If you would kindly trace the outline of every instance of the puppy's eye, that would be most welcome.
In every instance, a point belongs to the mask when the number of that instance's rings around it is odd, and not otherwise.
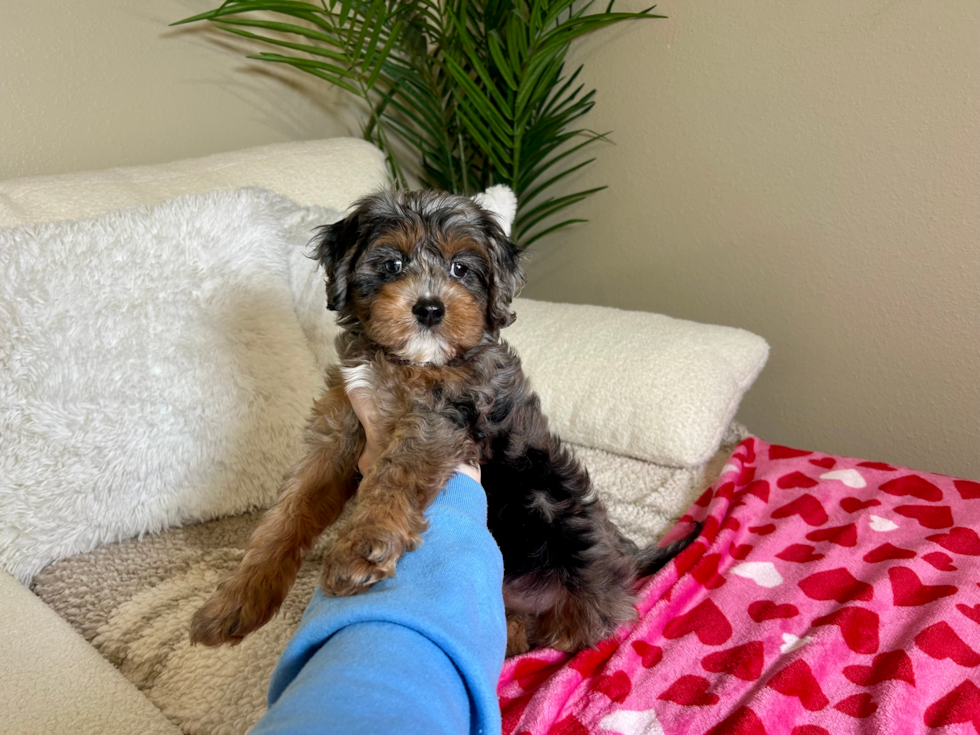
[[[390,274],[397,274],[401,272],[403,267],[402,260],[398,259],[393,259],[384,262],[383,267],[386,272]]]
[[[456,278],[460,278],[464,277],[469,270],[467,266],[463,264],[458,262],[451,263],[450,272],[451,276]]]

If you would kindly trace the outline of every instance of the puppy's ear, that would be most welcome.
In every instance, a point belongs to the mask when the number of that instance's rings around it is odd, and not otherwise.
[[[492,227],[496,232],[491,234],[489,251],[492,271],[489,280],[488,321],[490,329],[495,335],[502,329],[513,323],[517,316],[510,310],[511,303],[519,289],[525,284],[525,277],[520,265],[521,250],[496,227]]]
[[[495,335],[502,329],[513,323],[515,316],[510,309],[510,305],[517,292],[526,282],[519,263],[521,252],[510,239],[510,234],[517,210],[517,198],[511,188],[503,184],[490,187],[485,191],[472,197],[473,201],[484,210],[491,220],[484,225],[484,234],[488,242],[492,270],[489,286],[488,321],[491,332]]]
[[[327,305],[330,310],[339,311],[343,309],[347,300],[347,285],[351,267],[357,248],[360,232],[359,215],[357,211],[336,223],[318,227],[312,242],[312,257],[317,260],[324,269],[327,277]]]
[[[485,191],[470,197],[473,201],[493,216],[505,236],[509,237],[516,214],[517,206],[517,199],[512,189],[503,183],[489,187]]]

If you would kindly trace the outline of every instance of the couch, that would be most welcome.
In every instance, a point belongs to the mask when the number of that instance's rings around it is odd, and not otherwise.
[[[264,680],[243,680],[251,689],[238,714],[208,719],[209,702],[198,703],[197,718],[154,706],[149,678],[133,671],[134,651],[117,652],[98,630],[100,600],[123,577],[141,585],[148,573],[165,576],[187,547],[242,545],[258,511],[274,500],[277,476],[290,456],[323,363],[330,360],[334,328],[323,303],[322,280],[300,251],[313,225],[335,220],[353,200],[386,184],[383,157],[374,147],[356,139],[338,139],[276,145],[166,164],[0,182],[0,220],[8,284],[2,298],[8,320],[2,444],[5,510],[0,513],[0,606],[5,624],[0,632],[0,695],[7,704],[0,732],[174,733],[178,722],[188,731],[238,731],[258,716],[264,694]],[[126,300],[163,300],[183,275],[176,272],[163,277],[164,291],[120,283],[134,274],[166,268],[198,233],[162,234],[154,213],[178,200],[177,219],[198,216],[185,208],[188,198],[210,208],[209,192],[224,191],[222,216],[249,231],[226,236],[237,251],[253,233],[260,240],[247,245],[261,254],[270,212],[275,222],[290,219],[293,247],[286,257],[301,337],[313,355],[307,370],[285,375],[289,344],[272,344],[272,357],[255,347],[257,331],[233,348],[250,361],[272,360],[271,373],[244,370],[263,392],[272,380],[289,386],[268,388],[285,409],[253,419],[269,430],[251,437],[248,453],[262,455],[233,478],[260,476],[259,487],[198,500],[227,479],[181,476],[192,491],[159,500],[146,489],[130,492],[126,487],[146,484],[138,475],[112,474],[109,458],[87,464],[76,455],[100,452],[115,424],[133,421],[133,406],[117,414],[108,392],[80,395],[77,383],[127,379],[103,370],[117,348],[120,362],[138,359],[126,342],[156,339],[148,331],[104,336],[125,320]],[[627,533],[640,540],[664,529],[708,483],[745,429],[731,423],[739,400],[764,365],[768,349],[763,340],[742,331],[593,307],[577,307],[520,300],[515,332],[529,369],[546,379],[538,387],[563,434],[578,444],[600,485],[636,485],[616,510]],[[91,324],[97,351],[57,380],[18,373],[17,365],[36,366],[63,360],[65,346],[38,338]],[[598,391],[594,375],[613,371],[643,376],[647,390],[624,381],[620,387],[646,395],[633,410],[648,416],[636,422],[608,410],[610,395],[625,405],[637,402],[608,386]],[[300,580],[298,599],[280,617],[285,626],[261,655],[268,669],[310,591],[311,579]],[[253,272],[236,272],[267,312],[275,314],[275,297],[255,286],[277,262],[255,261]],[[62,421],[64,413],[89,410],[85,400],[95,400],[102,433]],[[65,290],[85,293],[59,311],[36,312],[24,304],[48,288],[51,304],[65,300]],[[649,351],[662,342],[677,352],[666,373],[650,378]],[[215,559],[201,589],[184,587],[173,595],[207,591],[235,557]],[[591,356],[568,364],[566,334],[575,321],[581,333],[575,341]],[[198,438],[205,465],[220,459],[229,447]],[[202,410],[226,420],[235,410],[211,393]],[[133,261],[123,272],[91,253],[94,248]],[[698,390],[677,390],[694,366],[701,366]],[[228,264],[218,258],[189,265],[218,272]],[[156,319],[149,311],[131,317],[137,327]],[[40,444],[33,434],[46,421],[53,422]],[[149,451],[139,467],[151,474],[154,458]],[[186,324],[161,322],[163,329],[178,333]],[[138,444],[155,451],[159,434]],[[253,221],[243,202],[263,210]],[[142,508],[158,501],[164,506],[155,514]],[[194,409],[175,395],[177,411]],[[670,410],[648,411],[650,400]],[[105,293],[119,294],[122,301],[109,303]],[[84,353],[86,344],[78,344],[71,357]],[[126,233],[110,243],[113,228]],[[74,326],[61,324],[66,309]],[[264,454],[255,445],[278,446]],[[78,327],[78,311],[88,312]]]
[[[5,703],[0,733],[243,732],[261,715],[268,675],[315,585],[315,562],[307,565],[278,617],[236,649],[194,649],[187,641],[186,622],[224,573],[234,567],[261,511],[274,501],[278,478],[294,457],[303,420],[329,360],[336,328],[325,308],[322,277],[304,253],[312,228],[340,217],[353,200],[385,184],[383,156],[361,140],[338,139],[277,145],[161,165],[0,182],[0,526],[0,696]],[[705,526],[698,543],[640,588],[639,620],[593,650],[576,656],[536,650],[506,662],[499,689],[505,732],[749,732],[777,722],[838,732],[980,724],[980,694],[961,673],[980,664],[969,626],[980,624],[980,600],[968,582],[977,575],[980,485],[894,466],[768,444],[734,421],[740,400],[767,361],[766,341],[740,330],[615,309],[517,299],[517,323],[503,334],[519,351],[555,429],[571,442],[618,525],[637,543],[665,534],[679,517]],[[328,549],[328,533],[311,554],[311,562]]]

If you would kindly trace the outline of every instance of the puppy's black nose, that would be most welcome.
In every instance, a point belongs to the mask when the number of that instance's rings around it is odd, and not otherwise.
[[[442,321],[445,313],[445,308],[443,303],[436,299],[421,299],[413,307],[412,311],[418,322],[427,327],[433,327]]]

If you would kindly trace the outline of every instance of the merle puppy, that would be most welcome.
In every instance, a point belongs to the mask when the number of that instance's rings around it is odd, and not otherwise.
[[[467,198],[443,193],[395,191],[364,197],[345,220],[319,229],[314,254],[326,271],[328,304],[345,330],[336,342],[341,363],[327,372],[327,389],[315,403],[306,434],[307,454],[285,477],[280,498],[257,527],[241,565],[193,617],[191,640],[211,645],[238,642],[273,617],[293,583],[303,554],[352,498],[354,506],[324,560],[319,584],[328,596],[353,595],[394,574],[398,557],[418,546],[427,524],[423,513],[459,463],[480,463],[489,508],[488,525],[502,552],[505,571],[503,593],[510,618],[509,654],[540,645],[572,652],[595,644],[635,616],[633,586],[637,577],[653,573],[694,537],[664,548],[638,549],[612,525],[584,469],[549,427],[516,353],[499,336],[514,319],[509,305],[523,281],[518,248],[508,239],[495,214]],[[357,387],[368,388],[379,411],[378,428],[387,445],[362,480],[356,471],[365,436],[345,392]]]

